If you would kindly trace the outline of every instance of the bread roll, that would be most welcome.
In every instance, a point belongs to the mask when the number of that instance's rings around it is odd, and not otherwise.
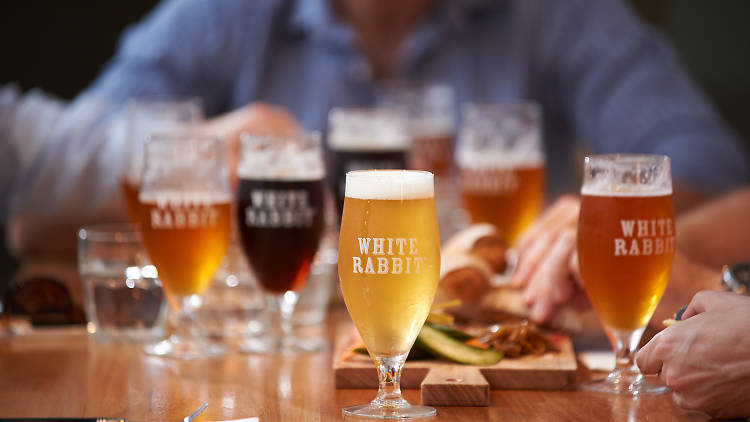
[[[477,256],[487,263],[494,273],[504,273],[507,267],[506,257],[507,243],[504,237],[499,230],[493,225],[486,223],[481,223],[473,225],[466,229],[459,232],[447,241],[442,252],[445,256],[456,254],[471,254]]]
[[[462,319],[470,319],[475,316],[479,308],[479,304],[490,288],[490,282],[494,272],[485,261],[473,255],[461,253],[455,253],[448,255],[444,255],[441,261],[440,279],[435,299],[436,303],[445,302],[456,299],[460,300],[462,305],[457,308],[452,308],[447,311]]]

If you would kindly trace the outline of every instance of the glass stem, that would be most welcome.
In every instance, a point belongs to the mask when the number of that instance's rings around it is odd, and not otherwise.
[[[401,372],[408,353],[389,357],[373,357],[378,371],[379,385],[378,393],[376,397],[372,402],[372,406],[394,408],[406,406],[409,404],[401,397],[400,380]]]
[[[174,314],[172,325],[172,331],[170,336],[173,340],[182,341],[188,341],[196,338],[195,331],[196,329],[190,303],[190,295],[179,299],[179,306],[171,308],[171,310]]]
[[[619,379],[623,377],[630,378],[639,376],[640,373],[634,363],[634,356],[639,343],[645,328],[641,328],[636,330],[610,330],[610,336],[615,352],[615,357],[616,365],[614,370],[609,376],[610,378],[614,376]],[[637,380],[629,379],[628,382],[632,382]]]
[[[283,294],[274,298],[278,309],[278,314],[280,330],[279,346],[282,351],[292,346],[294,342],[294,339],[292,323],[292,316],[299,297],[297,293],[292,291],[288,291]]]

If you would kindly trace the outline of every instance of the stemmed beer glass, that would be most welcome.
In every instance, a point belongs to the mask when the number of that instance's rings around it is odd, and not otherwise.
[[[146,353],[186,358],[220,355],[225,352],[224,348],[198,336],[195,332],[192,308],[200,301],[198,297],[209,285],[215,271],[223,258],[229,237],[231,212],[231,198],[224,144],[218,139],[187,133],[164,135],[153,135],[146,144],[144,164],[139,194],[139,218],[142,240],[151,261],[155,265],[168,301],[180,318],[175,332],[165,340],[146,347]]]
[[[642,376],[633,362],[635,350],[648,323],[665,289],[669,276],[675,248],[674,218],[669,158],[661,155],[617,155],[592,155],[585,159],[577,245],[581,274],[586,292],[615,350],[617,363],[615,370],[603,380],[583,384],[582,388],[606,392],[636,395],[646,393],[658,393],[666,391],[666,387],[657,380]]]
[[[514,104],[469,104],[463,107],[462,123],[457,144],[457,163],[460,173],[460,188],[464,203],[473,223],[490,222],[501,230],[512,247],[523,233],[535,220],[543,207],[545,187],[545,156],[541,130],[541,108],[535,103]]]
[[[375,418],[410,418],[435,415],[435,408],[411,405],[402,398],[400,388],[400,374],[407,355],[426,319],[433,301],[439,277],[440,259],[440,245],[434,195],[433,173],[405,170],[364,170],[349,172],[346,176],[345,197],[339,243],[338,269],[343,296],[349,313],[377,367],[379,379],[379,389],[376,397],[370,404],[345,408],[343,414]]]
[[[324,181],[325,171],[319,134],[302,131],[292,135],[283,137],[260,136],[245,134],[242,138],[241,156],[238,168],[237,217],[240,239],[245,255],[259,282],[267,293],[267,302],[271,311],[276,313],[281,330],[277,330],[278,338],[264,339],[248,339],[241,349],[250,353],[293,355],[315,351],[322,347],[321,342],[314,340],[303,341],[294,337],[292,331],[291,318],[299,296],[298,292],[306,282],[310,266],[317,251],[324,223]]]

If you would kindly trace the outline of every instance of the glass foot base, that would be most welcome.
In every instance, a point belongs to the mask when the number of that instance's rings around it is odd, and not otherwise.
[[[624,377],[613,377],[611,373],[607,378],[584,382],[579,385],[579,390],[600,392],[614,394],[632,395],[633,396],[642,395],[663,394],[670,391],[666,385],[664,385],[658,377],[638,375],[632,378]]]
[[[389,407],[373,406],[372,404],[353,406],[342,409],[342,415],[359,418],[382,419],[409,419],[430,418],[436,416],[436,410],[431,407],[406,404],[405,405],[396,407]]]
[[[285,339],[282,343],[278,339],[268,338],[247,338],[240,344],[239,349],[242,353],[267,355],[282,356],[295,356],[319,352],[325,349],[326,345],[322,338],[301,339],[293,338]]]
[[[144,347],[144,352],[149,355],[169,357],[187,360],[208,357],[224,356],[227,352],[223,346],[205,339],[191,340],[183,340],[172,336],[167,339],[148,345]]]

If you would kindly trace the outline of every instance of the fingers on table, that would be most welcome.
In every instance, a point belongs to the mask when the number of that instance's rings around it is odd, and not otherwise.
[[[643,374],[655,374],[659,373],[662,379],[666,378],[667,373],[661,374],[664,360],[671,352],[669,337],[677,327],[669,327],[661,332],[657,333],[649,342],[638,351],[635,357],[635,362]]]

